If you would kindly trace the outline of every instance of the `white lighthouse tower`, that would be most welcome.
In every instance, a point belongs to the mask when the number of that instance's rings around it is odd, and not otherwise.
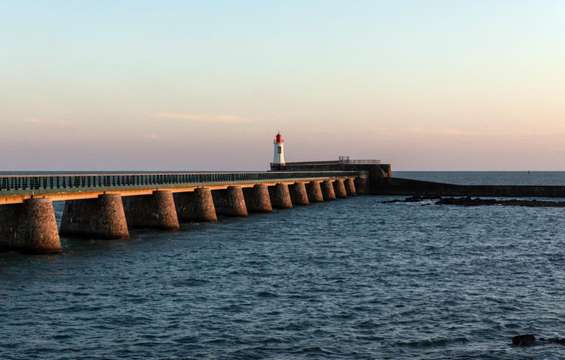
[[[285,162],[284,141],[285,141],[283,137],[280,133],[280,132],[275,136],[274,141],[274,150],[273,163],[274,167],[279,168],[279,169],[284,168],[286,161]]]

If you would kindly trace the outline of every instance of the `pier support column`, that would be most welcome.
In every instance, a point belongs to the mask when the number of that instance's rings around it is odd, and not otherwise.
[[[217,217],[216,210],[213,199],[211,190],[208,188],[200,187],[191,192],[175,193],[174,195],[178,217],[181,222],[217,222]]]
[[[61,253],[61,245],[52,200],[39,198],[33,198],[24,201],[22,204],[0,206],[0,251],[6,251],[15,250],[23,253],[38,254]]]
[[[129,232],[121,195],[115,194],[103,194],[95,199],[66,201],[60,231],[61,235],[92,238],[99,239],[125,239],[129,238]]]
[[[289,190],[290,190],[291,198],[293,205],[309,205],[309,201],[308,196],[306,189],[305,183],[303,182],[297,182],[294,184],[290,185]]]
[[[328,179],[328,180],[323,181],[321,186],[324,199],[324,201],[332,201],[336,199],[336,197],[333,186],[332,181]]]
[[[164,230],[178,230],[180,227],[172,191],[168,190],[157,190],[151,195],[124,197],[123,202],[128,226],[132,228],[152,228]]]
[[[213,192],[214,203],[217,209],[217,213],[225,216],[236,217],[244,217],[248,216],[248,213],[243,193],[241,186],[230,186],[225,190],[218,190]]]
[[[288,209],[293,207],[288,185],[283,183],[277,183],[274,187],[270,187],[269,190],[271,198],[271,201],[273,208],[282,209]]]
[[[345,185],[348,197],[349,196],[355,196],[356,194],[356,190],[355,183],[353,178],[347,178],[346,182],[345,180]]]
[[[341,198],[342,199],[347,198],[347,192],[345,186],[344,179],[339,178],[335,180],[333,184],[334,186],[334,191],[337,198]]]
[[[307,186],[308,198],[311,203],[321,202],[325,201],[324,200],[321,188],[320,183],[319,181],[312,181],[307,184]]]
[[[267,186],[263,184],[256,184],[251,188],[247,188],[243,189],[246,205],[249,212],[262,213],[268,213],[272,212],[272,206],[270,198],[269,191]]]
[[[367,195],[369,192],[369,185],[368,178],[362,177],[358,177],[356,178],[355,179],[355,184],[357,191],[358,194],[363,195]]]

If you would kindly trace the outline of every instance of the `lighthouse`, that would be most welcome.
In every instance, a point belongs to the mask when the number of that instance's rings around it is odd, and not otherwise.
[[[286,163],[285,159],[284,146],[284,139],[280,132],[275,136],[273,143],[274,143],[274,149],[273,164],[275,168],[281,169],[285,167],[285,163]]]

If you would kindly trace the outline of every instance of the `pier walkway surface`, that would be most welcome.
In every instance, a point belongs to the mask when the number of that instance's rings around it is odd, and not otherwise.
[[[59,201],[94,198],[101,194],[108,192],[117,192],[124,196],[146,195],[157,189],[168,189],[174,192],[192,191],[198,187],[208,187],[212,189],[223,189],[235,184],[245,187],[250,187],[257,183],[273,184],[278,182],[291,183],[298,181],[308,181],[339,177],[353,177],[358,176],[363,172],[357,171],[304,171],[250,172],[138,172],[122,173],[118,172],[98,173],[62,173],[11,175],[0,176],[0,205],[20,203],[27,199],[34,197],[48,198],[54,201]]]
[[[150,228],[162,230],[179,230],[181,222],[214,222],[221,216],[244,217],[253,212],[261,213],[319,202],[346,198],[353,195],[370,193],[370,173],[360,169],[319,170],[308,171],[228,172],[149,172],[127,173],[64,173],[0,175],[0,251],[18,251],[24,253],[56,253],[62,251],[59,234],[69,237],[83,237],[95,239],[129,239],[129,228]],[[65,201],[60,227],[56,222],[53,201]]]

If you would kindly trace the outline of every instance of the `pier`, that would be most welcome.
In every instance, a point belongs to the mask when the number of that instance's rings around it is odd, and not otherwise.
[[[257,213],[265,213],[323,202],[331,202],[357,195],[475,196],[536,197],[565,197],[565,186],[460,185],[413,180],[393,177],[390,165],[373,160],[357,160],[341,159],[337,161],[324,161],[272,164],[271,171],[259,172],[166,172],[110,173],[68,173],[0,176],[0,251],[18,251],[24,253],[57,253],[62,251],[60,237],[98,239],[128,239],[133,229],[151,229],[155,231],[178,231],[183,223],[198,222],[215,222],[224,217],[247,217]],[[56,220],[53,204],[56,200],[64,202],[64,209],[60,224]]]
[[[183,172],[103,173],[99,174],[75,173],[0,176],[0,250],[41,254],[62,252],[60,236],[96,239],[128,239],[132,229],[144,228],[159,231],[177,231],[185,222],[216,222],[220,216],[237,217],[247,217],[254,213],[269,213],[276,209],[291,209],[296,206],[306,206],[312,203],[341,199],[358,194],[367,194],[372,174],[364,169],[347,167],[338,169],[288,170],[260,172]],[[65,201],[60,227],[56,222],[53,201]]]

